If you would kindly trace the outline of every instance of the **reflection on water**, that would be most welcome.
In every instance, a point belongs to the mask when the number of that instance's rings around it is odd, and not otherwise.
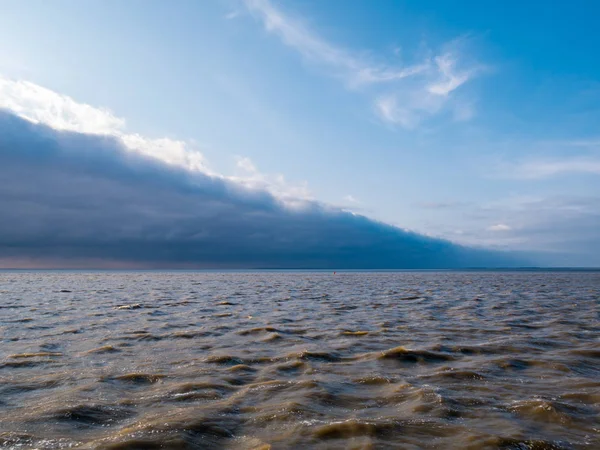
[[[276,449],[299,448],[335,449],[417,448],[520,449],[600,448],[600,412],[599,273],[234,273],[127,273],[1,272],[0,283],[0,446],[6,448],[86,448],[119,449],[187,448]]]

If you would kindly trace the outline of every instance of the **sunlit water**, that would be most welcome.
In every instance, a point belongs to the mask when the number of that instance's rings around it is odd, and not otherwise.
[[[291,272],[224,273],[194,272],[158,273],[0,272],[0,448],[67,448],[143,449],[166,448],[286,449],[291,448],[343,449],[400,448],[521,449],[600,448],[600,358],[599,325],[600,273],[313,273]]]

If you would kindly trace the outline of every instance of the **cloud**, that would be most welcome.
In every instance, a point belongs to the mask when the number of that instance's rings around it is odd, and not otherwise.
[[[0,109],[6,109],[32,122],[45,124],[57,130],[104,135],[116,138],[122,142],[127,149],[156,158],[168,164],[185,168],[189,170],[208,172],[207,166],[201,153],[183,141],[166,138],[150,139],[137,134],[127,133],[125,120],[116,116],[107,109],[94,107],[90,105],[78,102],[67,96],[27,81],[19,80],[13,80],[0,76]]]
[[[493,225],[488,227],[487,229],[488,231],[499,232],[510,231],[512,228],[509,226],[505,224],[500,223],[500,224]]]
[[[412,233],[310,200],[295,208],[290,208],[268,190],[249,186],[243,182],[168,163],[142,151],[132,152],[120,135],[98,134],[61,130],[25,119],[10,112],[0,110],[0,266],[175,267],[422,268],[507,265],[516,263],[509,255],[465,248],[449,242]],[[261,181],[251,160],[239,159],[239,168]]]
[[[480,162],[482,172],[493,178],[520,180],[541,180],[554,177],[574,175],[600,175],[600,140],[595,138],[587,139],[555,140],[524,139],[495,143],[487,142],[476,144],[479,148],[485,148],[488,154],[498,155],[485,158]],[[509,159],[507,155],[524,155]]]
[[[446,54],[435,57],[435,63],[439,72],[440,78],[427,86],[427,89],[430,93],[446,97],[453,91],[469,80],[475,72],[475,69],[467,70],[461,72],[456,70],[457,62],[455,56],[447,52]]]
[[[456,240],[464,245],[479,246],[490,248],[520,250],[534,256],[540,265],[559,266],[589,266],[600,267],[600,196],[592,194],[591,190],[589,196],[561,195],[535,196],[516,195],[495,201],[481,204],[470,203],[462,205],[461,214],[447,218],[438,226],[428,227],[433,234]],[[457,229],[461,230],[460,235],[455,234]]]
[[[344,50],[334,46],[314,35],[297,20],[292,19],[276,8],[268,0],[248,0],[244,3],[249,10],[262,20],[267,31],[277,34],[285,44],[293,48],[299,52],[306,58],[317,62],[326,64],[332,67],[358,73],[367,68],[362,66],[360,62]]]
[[[427,61],[413,65],[397,68],[371,65],[346,50],[336,46],[319,37],[302,24],[299,19],[291,17],[272,5],[269,0],[245,0],[245,4],[249,11],[262,21],[267,31],[271,32],[279,36],[283,43],[294,49],[307,59],[313,62],[327,66],[332,70],[334,74],[343,78],[352,86],[376,83],[384,83],[399,80],[416,75],[427,70],[431,64]]]
[[[329,42],[319,36],[302,23],[300,19],[285,13],[267,0],[245,0],[244,3],[249,11],[262,22],[266,30],[278,36],[282,42],[302,55],[305,59],[326,69],[331,75],[343,79],[349,88],[367,90],[379,118],[385,122],[407,128],[415,128],[423,121],[442,112],[450,105],[450,111],[454,110],[452,93],[482,72],[483,66],[479,64],[468,66],[461,62],[459,56],[466,39],[460,38],[447,44],[441,53],[433,56],[428,55],[411,64],[400,66],[394,64],[376,63]],[[468,120],[475,114],[472,105],[467,106],[459,103],[453,116],[459,120]]]
[[[228,20],[232,20],[235,19],[240,16],[240,11],[236,9],[234,10],[232,10],[226,14],[225,14],[224,18]]]
[[[202,153],[189,142],[165,137],[157,138],[149,138],[127,130],[125,119],[118,117],[106,108],[100,108],[78,102],[70,97],[30,82],[21,80],[11,80],[0,75],[0,109],[5,109],[29,121],[47,125],[56,130],[92,134],[114,138],[128,151],[153,158],[169,165],[191,171],[231,180],[249,188],[266,190],[288,205],[297,205],[312,197],[305,183],[294,184],[287,182],[282,175],[269,176],[262,174],[253,166],[238,163],[238,167],[245,170],[233,176],[228,176],[216,173],[209,166]]]
[[[539,179],[562,175],[575,174],[587,174],[600,175],[600,159],[595,157],[577,156],[572,157],[549,159],[530,160],[511,165],[506,165],[500,169],[500,176],[509,178],[526,179]]]
[[[378,97],[375,101],[375,110],[377,114],[382,120],[391,124],[399,125],[408,129],[413,129],[420,125],[425,117],[437,115],[440,112],[446,101],[444,97],[417,89],[411,90],[409,89],[401,92],[388,93]]]
[[[345,201],[352,204],[361,204],[362,202],[353,196],[349,194],[345,196],[344,197],[344,201]]]
[[[600,139],[596,138],[594,139],[580,139],[576,140],[558,141],[553,141],[546,143],[553,145],[559,145],[569,147],[576,147],[591,148],[600,149]]]
[[[287,206],[292,207],[301,207],[307,202],[314,200],[306,182],[293,184],[288,182],[283,175],[279,174],[275,175],[269,175],[261,173],[249,157],[237,157],[236,165],[238,169],[236,175],[224,177],[226,179],[252,190],[263,190],[269,192]]]
[[[439,209],[443,209],[458,208],[464,206],[465,204],[464,202],[452,201],[440,201],[436,202],[422,202],[417,204],[416,206],[425,209],[432,209],[436,210]]]

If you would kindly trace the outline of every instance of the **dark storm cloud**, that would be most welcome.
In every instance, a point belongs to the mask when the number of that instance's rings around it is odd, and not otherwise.
[[[504,254],[468,249],[440,240],[428,238],[313,202],[300,209],[288,209],[268,192],[251,190],[228,180],[178,169],[128,151],[115,138],[58,131],[43,125],[33,124],[8,112],[0,111],[0,257],[3,265],[25,260],[74,266],[83,261],[107,261],[147,267],[234,267],[361,268],[429,268],[502,265],[512,265],[514,260]]]

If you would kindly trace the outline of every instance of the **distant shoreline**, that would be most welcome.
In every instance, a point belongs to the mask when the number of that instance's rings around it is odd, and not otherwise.
[[[258,273],[262,272],[283,273],[325,273],[336,272],[337,274],[350,273],[381,273],[440,272],[537,272],[600,272],[600,267],[536,267],[506,268],[502,267],[494,268],[455,268],[449,269],[445,268],[433,269],[344,269],[330,268],[326,269],[316,268],[243,268],[235,269],[213,268],[202,268],[194,269],[184,268],[180,269],[176,268],[155,268],[151,269],[143,268],[117,268],[113,269],[101,268],[0,268],[0,273],[5,272],[122,272],[162,272],[185,273]]]

